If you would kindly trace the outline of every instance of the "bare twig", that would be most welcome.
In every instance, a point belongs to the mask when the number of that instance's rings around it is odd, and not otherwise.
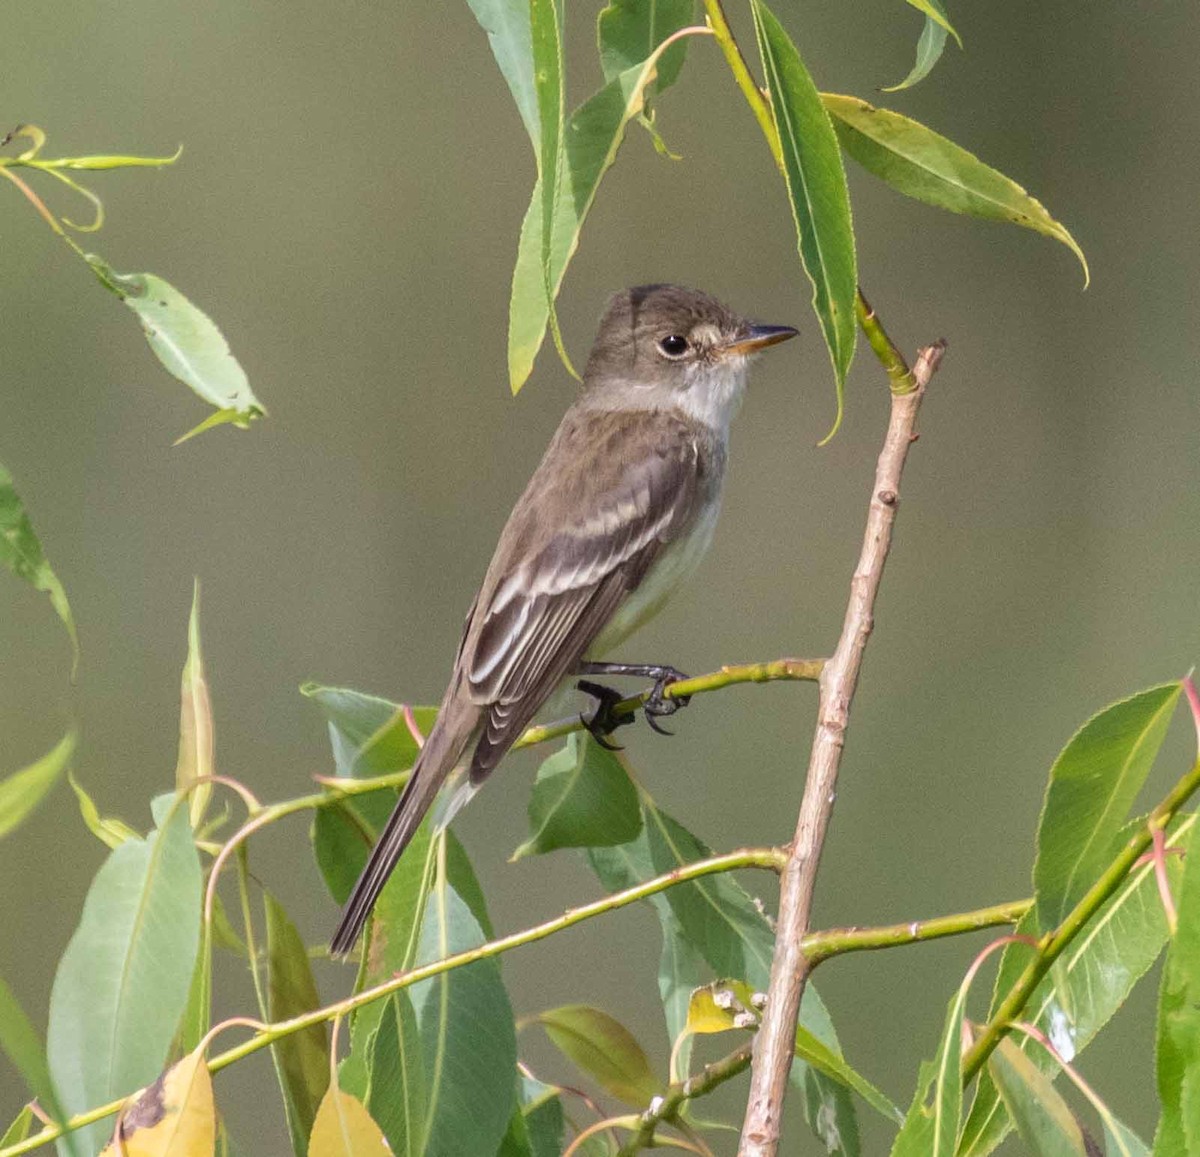
[[[906,379],[900,354],[889,345],[887,367],[893,386],[890,423],[878,462],[861,555],[851,582],[850,598],[838,647],[822,673],[817,725],[810,756],[807,780],[790,854],[782,874],[779,917],[767,1004],[762,1025],[757,1035],[751,1087],[739,1152],[740,1157],[774,1157],[778,1147],[782,1104],[792,1057],[796,1022],[803,989],[814,962],[803,952],[819,859],[832,810],[848,718],[867,641],[872,630],[874,604],[891,541],[904,463],[915,434],[915,423],[925,388],[940,362],[946,343],[938,342],[921,350],[911,374],[917,388],[902,393],[898,385]]]

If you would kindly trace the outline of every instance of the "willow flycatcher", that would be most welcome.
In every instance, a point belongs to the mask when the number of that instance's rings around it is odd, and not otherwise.
[[[465,624],[451,677],[437,717],[397,803],[347,903],[331,947],[337,955],[351,950],[382,887],[445,781],[457,770],[463,781],[440,817],[443,824],[477,790],[559,684],[571,673],[641,674],[656,679],[648,715],[668,714],[677,704],[662,697],[663,686],[679,673],[659,665],[607,664],[587,658],[605,654],[661,607],[678,584],[693,570],[711,542],[721,500],[730,423],[742,399],[749,357],[766,347],[796,336],[795,328],[751,323],[703,293],[671,285],[648,285],[616,294],[602,318],[576,402],[566,412],[537,470],[509,517]]]

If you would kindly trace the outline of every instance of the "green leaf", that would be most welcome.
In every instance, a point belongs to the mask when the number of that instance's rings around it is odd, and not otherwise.
[[[537,92],[535,86],[530,21],[530,0],[467,0],[478,22],[487,34],[492,52],[510,90],[535,151],[539,147],[540,129]]]
[[[555,1088],[533,1078],[522,1075],[518,1078],[517,1093],[520,1111],[524,1118],[529,1145],[528,1150],[530,1157],[559,1157],[563,1150],[563,1137],[565,1129],[563,1106]]]
[[[543,1026],[554,1045],[584,1073],[592,1078],[608,1093],[624,1103],[640,1110],[646,1108],[652,1100],[662,1092],[662,1084],[655,1075],[645,1053],[636,1039],[620,1022],[601,1010],[587,1005],[578,1004],[564,1006],[539,1013],[530,1020]]]
[[[597,19],[597,36],[600,61],[605,80],[612,81],[622,73],[646,60],[664,40],[691,23],[694,13],[694,0],[612,0],[600,12]],[[687,42],[686,37],[670,47],[660,58],[657,78],[649,88],[648,93],[661,93],[675,83],[684,64]]]
[[[401,705],[353,690],[310,683],[301,687],[301,692],[320,706],[328,720],[337,776],[363,778],[400,771],[412,766],[420,750],[407,725]],[[416,723],[423,734],[428,734],[436,719],[437,708],[419,707],[411,709]]]
[[[72,674],[78,661],[79,649],[75,625],[65,590],[43,553],[42,547],[21,501],[14,488],[12,476],[4,466],[0,463],[0,560],[14,575],[30,584],[33,588],[48,595],[52,606],[65,627],[71,640],[73,657]]]
[[[114,817],[101,817],[95,803],[74,777],[72,773],[68,771],[68,781],[76,796],[84,823],[91,832],[111,849],[115,849],[128,841],[140,839],[139,833],[121,820]]]
[[[23,1078],[29,1090],[52,1120],[61,1123],[66,1119],[58,1099],[39,1035],[8,985],[0,977],[0,1048]],[[20,1116],[8,1130],[2,1144],[24,1139],[28,1129],[28,1120],[21,1136],[11,1136],[20,1126]],[[64,1139],[70,1153],[77,1152],[74,1134],[68,1134]]]
[[[138,317],[151,349],[167,371],[188,386],[201,398],[219,410],[233,410],[235,424],[245,429],[254,418],[265,415],[265,409],[253,394],[244,371],[232,354],[221,332],[208,316],[169,283],[150,273],[121,274],[112,269],[96,254],[88,254],[87,260],[100,281],[120,298]]]
[[[988,1061],[988,1069],[1015,1124],[1019,1135],[1032,1152],[1042,1157],[1087,1157],[1082,1130],[1066,1103],[1054,1088],[1050,1080],[1012,1040],[1006,1037],[1001,1039]]]
[[[425,1157],[460,1157],[465,1154],[494,1154],[505,1135],[514,1102],[514,1078],[517,1056],[513,1014],[497,960],[488,958],[415,984],[409,992],[419,1020],[422,1051],[425,1061],[428,1098]],[[484,943],[483,929],[464,900],[440,871],[426,906],[417,963],[433,961]]]
[[[563,16],[560,0],[529,0],[534,83],[539,115],[539,132],[537,144],[538,184],[542,198],[542,234],[540,242],[541,265],[550,323],[560,347],[554,310],[554,293],[551,287],[551,256],[553,245],[552,233],[560,182],[560,152],[565,116],[561,21]]]
[[[1056,927],[1115,856],[1123,842],[1122,833],[1131,807],[1157,755],[1182,688],[1178,681],[1155,687],[1114,704],[1094,716],[1072,737],[1051,768],[1048,788],[1039,824],[1034,877],[1039,925],[1048,930]]]
[[[191,788],[188,798],[190,821],[194,830],[201,826],[211,794],[212,784],[207,782],[194,786],[201,779],[214,775],[214,729],[209,689],[204,667],[199,630],[199,607],[200,589],[198,578],[194,583],[193,598],[188,627],[188,652],[181,678],[181,702],[178,757],[175,776],[176,790],[183,791]]]
[[[407,993],[400,989],[382,1003],[383,1008],[372,1043],[369,1065],[369,1089],[366,1100],[367,1108],[382,1130],[395,1157],[420,1157],[426,1124],[426,1098],[425,1071],[417,1018]]]
[[[382,1132],[359,1100],[331,1085],[321,1103],[317,1113],[307,1151],[308,1157],[389,1157],[389,1149]]]
[[[512,860],[567,847],[610,846],[625,843],[636,837],[642,822],[636,789],[616,754],[603,748],[590,736],[570,735],[566,746],[544,761],[539,769],[529,804],[531,835],[512,855]]]
[[[294,1151],[302,1156],[320,1105],[329,1086],[330,1062],[327,1024],[319,1023],[282,1038],[271,1046],[284,1100]],[[283,907],[272,894],[263,890],[267,932],[267,981],[269,1017],[273,1023],[314,1011],[321,1004],[313,976],[306,946]]]
[[[75,749],[77,735],[71,730],[51,751],[27,767],[14,773],[0,781],[0,838],[14,830],[37,806],[58,781],[69,764]]]
[[[1177,890],[1178,927],[1169,945],[1160,990],[1157,1032],[1157,1084],[1162,1111],[1155,1143],[1156,1154],[1200,1152],[1200,857],[1189,852]]]
[[[916,1093],[891,1151],[892,1157],[955,1157],[962,1114],[962,1028],[969,981],[964,981],[949,1004],[945,1025],[937,1053],[932,1063],[922,1065]]]
[[[755,900],[727,873],[684,883],[650,899],[660,914],[666,936],[671,928],[662,913],[669,913],[684,940],[718,976],[738,976],[758,990],[767,989],[775,937]],[[643,832],[636,841],[614,848],[589,848],[589,860],[605,885],[615,891],[710,855],[708,847],[643,795]],[[855,1106],[846,1088],[798,1060],[791,1069],[791,1080],[804,1091],[806,1119],[831,1153],[858,1154],[859,1146]],[[806,985],[799,1021],[838,1056],[840,1052],[834,1027],[814,985]]]
[[[657,77],[658,51],[652,57],[620,74],[574,112],[566,125],[560,157],[560,172],[551,233],[548,276],[543,261],[544,207],[548,200],[541,181],[536,186],[522,226],[511,294],[508,357],[511,392],[517,393],[530,374],[550,320],[547,285],[552,296],[557,296],[567,267],[578,246],[579,235],[602,178],[615,159],[628,122],[643,110],[648,85]]]
[[[316,810],[310,830],[315,860],[332,897],[340,906],[346,902],[365,865],[378,830],[361,811],[358,805],[364,797],[355,797],[326,805]],[[392,789],[383,789],[378,795],[384,796],[389,807],[396,803],[396,795]]]
[[[355,989],[372,987],[416,964],[422,922],[433,871],[431,823],[421,823],[409,846],[387,882],[374,907],[369,926],[369,939]],[[350,1053],[342,1068],[342,1084],[347,1090],[367,1097],[375,1036],[384,1010],[383,1002],[374,1002],[358,1010],[353,1017]]]
[[[741,1029],[757,1030],[761,1017],[762,999],[757,999],[751,986],[737,979],[723,979],[698,988],[691,994],[687,1017],[688,1031],[699,1034],[716,1033]],[[806,1029],[800,1026],[796,1032],[795,1055],[817,1070],[851,1090],[859,1093],[867,1103],[893,1122],[899,1123],[905,1118],[890,1100]]]
[[[825,93],[821,97],[832,118],[841,145],[859,164],[906,196],[943,209],[983,219],[1012,223],[1058,240],[1075,254],[1084,270],[1085,288],[1089,278],[1086,258],[1070,232],[1047,212],[1044,206],[1014,182],[946,138],[914,120],[887,109],[878,108],[856,97]]]
[[[184,800],[170,796],[157,798],[152,806],[157,826],[146,839],[131,838],[112,851],[90,885],[80,922],[58,965],[50,1001],[48,1037],[49,1068],[65,1111],[71,1115],[129,1094],[153,1081],[163,1068],[187,1001],[199,942],[202,877]],[[103,1122],[81,1131],[81,1147],[99,1148],[109,1131]]]
[[[907,2],[955,38],[960,48],[962,48],[962,42],[961,38],[950,22],[943,5],[937,0],[907,0]]]
[[[814,290],[812,303],[829,350],[835,376],[838,415],[826,439],[833,436],[841,422],[844,381],[854,354],[857,331],[855,304],[857,289],[856,258],[848,189],[838,141],[828,113],[795,45],[762,0],[752,0],[755,28],[782,152],[783,169],[797,234],[800,257]]]
[[[882,91],[889,92],[900,91],[914,86],[926,77],[932,70],[942,55],[947,37],[946,27],[927,15],[918,41],[914,66],[902,81],[895,85],[886,87]]]
[[[1037,987],[1023,1018],[1037,1025],[1069,1062],[1090,1043],[1157,959],[1167,938],[1166,922],[1151,865],[1144,865],[1131,872],[1128,879],[1065,952],[1057,969]],[[984,1157],[996,1147],[1012,1127],[991,1078],[983,1074],[959,1147],[960,1157]],[[991,1008],[994,1013],[1031,958],[1028,945],[1011,944],[1001,957]],[[1167,835],[1168,848],[1188,849],[1197,817],[1188,813]],[[1044,1051],[1023,1040],[1019,1044],[1044,1071],[1056,1066]],[[1179,855],[1167,857],[1168,880],[1177,895],[1183,869]],[[1035,908],[1016,927],[1016,933],[1036,938],[1040,933]],[[1126,836],[1146,824],[1142,818],[1127,825]]]
[[[684,935],[677,919],[665,902],[660,906],[656,905],[662,932],[662,948],[658,973],[658,984],[668,1034],[676,1064],[675,1079],[689,1071],[692,1048],[690,1036],[681,1042],[679,1038],[686,1028],[691,992],[701,984],[708,971],[701,956]]]
[[[0,1138],[0,1148],[15,1145],[23,1141],[29,1136],[34,1119],[31,1105],[26,1105],[12,1122]]]
[[[179,1033],[179,1052],[189,1053],[197,1049],[211,1026],[212,982],[212,930],[202,926],[201,940],[185,1009]],[[228,923],[222,908],[222,919]],[[216,911],[214,905],[214,924],[216,924]]]

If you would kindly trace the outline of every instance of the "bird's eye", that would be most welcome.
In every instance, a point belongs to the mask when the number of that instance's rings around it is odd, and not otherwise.
[[[679,358],[688,351],[689,344],[686,338],[677,334],[671,334],[661,339],[658,344],[662,353],[671,358]]]

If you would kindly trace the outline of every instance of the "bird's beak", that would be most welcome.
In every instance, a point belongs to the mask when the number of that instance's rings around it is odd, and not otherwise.
[[[788,340],[796,336],[798,332],[795,328],[789,326],[752,324],[745,335],[726,345],[723,352],[729,354],[749,355],[760,351],[768,347]]]

